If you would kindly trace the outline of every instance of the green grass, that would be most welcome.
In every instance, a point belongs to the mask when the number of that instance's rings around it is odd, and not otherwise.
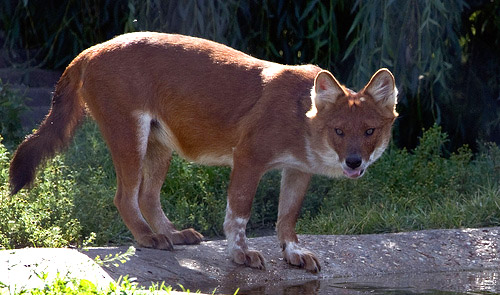
[[[107,288],[100,288],[91,281],[84,279],[77,279],[61,276],[59,273],[54,280],[49,280],[46,273],[38,274],[38,276],[44,283],[44,287],[39,288],[15,290],[11,290],[11,286],[4,285],[0,284],[0,291],[4,291],[8,294],[15,295],[25,294],[38,295],[75,294],[93,294],[97,295],[126,294],[147,294],[162,291],[169,295],[173,289],[172,287],[163,285],[153,286],[148,289],[139,286],[135,283],[131,282],[127,277],[121,279],[116,282],[111,282]]]
[[[101,295],[124,294],[173,294],[174,291],[179,292],[179,290],[187,294],[197,294],[202,293],[199,291],[194,292],[185,288],[181,285],[177,288],[163,284],[154,284],[148,288],[139,285],[127,277],[120,278],[117,282],[112,282],[105,288],[100,288],[92,281],[85,279],[77,279],[64,276],[57,274],[55,279],[50,280],[46,273],[36,275],[43,281],[44,286],[39,288],[14,290],[11,286],[6,285],[0,282],[0,294],[21,295],[21,294],[42,295],[67,295],[86,294]],[[236,289],[235,295],[239,292]],[[215,294],[216,290],[212,293]]]
[[[301,218],[298,223],[298,232],[313,234],[356,234],[390,232],[436,228],[478,227],[500,225],[500,148],[493,144],[484,144],[480,152],[474,155],[466,146],[449,156],[442,148],[448,137],[438,127],[433,127],[425,132],[418,147],[414,151],[400,150],[392,146],[380,160],[371,167],[363,178],[355,181],[346,179],[330,179],[322,177],[314,177],[304,203]],[[0,237],[0,247],[8,249],[30,246],[39,247],[61,247],[69,245],[81,246],[90,242],[95,245],[132,243],[133,239],[121,220],[113,203],[116,184],[113,166],[108,152],[94,123],[88,122],[82,126],[69,149],[48,162],[39,172],[34,187],[29,190],[23,190],[14,196],[9,195],[8,180],[8,168],[11,155],[4,146],[0,146]],[[228,168],[197,166],[175,157],[163,188],[162,205],[168,216],[179,228],[194,227],[207,236],[221,236],[226,200],[226,189],[230,172]],[[274,171],[264,176],[255,199],[253,212],[249,225],[250,236],[253,230],[273,227],[276,219],[279,188],[279,172]]]

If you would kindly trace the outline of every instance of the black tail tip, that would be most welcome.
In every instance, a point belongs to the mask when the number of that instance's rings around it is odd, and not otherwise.
[[[22,189],[30,184],[32,178],[28,175],[25,174],[21,175],[17,175],[11,174],[10,177],[10,191],[11,195],[15,195],[16,194]]]
[[[10,194],[13,195],[17,194],[25,185],[23,184],[24,185],[19,184],[15,184],[11,183],[10,186]]]
[[[13,195],[17,194],[23,187],[19,186],[12,186],[11,184],[11,187],[10,194]]]

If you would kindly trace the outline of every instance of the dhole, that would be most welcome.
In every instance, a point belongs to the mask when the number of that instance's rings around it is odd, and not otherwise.
[[[160,191],[174,151],[187,160],[208,165],[226,165],[232,168],[224,226],[230,256],[235,263],[262,269],[266,265],[260,252],[247,248],[245,230],[260,177],[269,169],[282,169],[277,228],[277,234],[287,262],[317,273],[321,264],[313,253],[300,247],[294,228],[312,174],[358,178],[382,154],[390,139],[392,125],[397,115],[395,109],[397,92],[392,74],[386,69],[378,70],[365,87],[357,93],[342,86],[331,73],[313,65],[289,66],[260,60],[215,42],[187,36],[144,32],[122,35],[83,51],[69,64],[56,86],[50,111],[38,130],[26,138],[16,151],[10,166],[10,181],[13,194],[34,180],[36,167],[68,145],[77,126],[87,112],[96,120],[111,153],[117,176],[117,189],[114,202],[124,222],[140,245],[153,248],[171,250],[175,244],[198,244],[204,236],[192,229],[176,230],[160,207]]]

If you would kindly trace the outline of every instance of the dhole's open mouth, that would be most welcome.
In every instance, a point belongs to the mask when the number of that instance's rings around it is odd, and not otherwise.
[[[354,169],[347,168],[343,169],[343,174],[352,179],[354,179],[358,178],[362,176],[365,170],[363,169]]]

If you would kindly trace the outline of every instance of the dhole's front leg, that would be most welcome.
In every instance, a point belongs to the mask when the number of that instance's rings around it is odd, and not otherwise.
[[[262,172],[254,166],[249,163],[238,161],[235,159],[233,168],[231,174],[231,178],[228,190],[228,197],[226,213],[224,224],[224,230],[228,244],[228,251],[233,261],[238,264],[250,266],[251,268],[265,269],[265,261],[261,253],[257,251],[249,249],[247,244],[245,231],[247,223],[250,217],[252,204]]]
[[[298,246],[298,239],[295,231],[295,227],[299,214],[303,199],[307,190],[311,175],[294,169],[283,169],[282,174],[278,212],[277,233],[283,251],[284,259],[290,264],[304,268],[309,271],[313,272],[317,272],[321,269],[320,264],[315,254],[308,250]]]

